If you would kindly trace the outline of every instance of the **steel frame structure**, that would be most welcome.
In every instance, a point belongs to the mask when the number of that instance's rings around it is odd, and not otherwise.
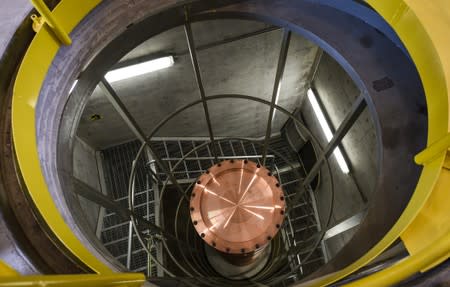
[[[208,145],[204,144],[208,140],[185,141],[181,139],[152,141],[153,149],[164,152],[160,159],[169,163],[170,170],[172,170],[172,163],[182,162],[173,174],[181,184],[188,184],[193,182],[200,174],[208,169],[215,162]],[[305,232],[311,229],[320,231],[320,225],[318,216],[313,204],[314,194],[308,191],[293,209],[297,209],[297,214],[290,218],[284,226],[283,231],[288,241],[287,247],[295,246],[305,239]],[[126,234],[125,229],[128,222],[124,219],[119,219],[122,223],[108,223],[112,217],[118,217],[114,212],[108,212],[105,217],[102,241],[108,249],[112,251],[116,258],[125,263],[125,258],[131,258],[130,248],[127,255],[125,251],[125,241],[136,238]],[[247,159],[261,161],[263,156],[258,152],[262,149],[260,145],[256,145],[251,142],[237,141],[230,141],[226,139],[216,140],[220,159]],[[289,180],[296,177],[290,166],[277,166],[275,155],[269,154],[266,158],[271,160],[268,166],[273,170],[287,192],[286,197],[289,201],[295,194],[295,185],[299,180]],[[103,152],[107,162],[109,157],[114,163],[125,156],[130,167],[133,159],[129,157],[130,152],[136,152],[135,144],[124,144],[121,149],[111,148]],[[143,190],[135,185],[138,190],[135,193],[133,209],[147,207],[151,204],[154,211],[155,197],[151,195],[152,199],[149,203],[143,195],[153,191],[152,189]],[[192,157],[176,158],[178,154],[184,157],[184,150],[189,152],[192,148],[203,144],[204,147],[194,151]],[[305,275],[298,255],[296,263],[291,266],[292,271],[302,270],[301,275]],[[146,263],[142,261],[137,268],[134,263],[133,271],[145,271]],[[112,232],[122,233],[121,239],[106,238]],[[164,172],[157,170],[156,174],[160,180],[168,179]],[[116,253],[113,245],[123,245],[121,254]],[[143,247],[133,248],[133,254],[144,251]],[[129,196],[117,197],[117,201],[127,200]],[[115,173],[109,175],[119,179],[122,175]],[[152,273],[146,272],[156,277],[156,269]],[[158,181],[154,180],[152,186],[158,185]],[[115,167],[113,163],[107,163],[112,166],[105,170]],[[300,165],[298,168],[301,174],[303,169]],[[156,217],[153,211],[150,216]],[[149,220],[148,212],[145,219]],[[147,170],[147,176],[152,176]],[[147,161],[147,165],[153,163]],[[305,227],[303,222],[308,223]],[[283,153],[288,154],[289,150]],[[124,153],[121,157],[119,153]]]
[[[331,276],[315,282],[319,284],[327,284],[343,277],[369,261],[385,248],[408,227],[410,228],[403,238],[413,242],[426,232],[427,226],[420,227],[420,215],[415,222],[416,228],[412,229],[414,220],[421,210],[425,211],[432,203],[436,203],[434,210],[439,214],[440,210],[448,210],[446,203],[439,204],[442,192],[448,184],[448,175],[445,171],[448,145],[448,104],[448,92],[446,88],[449,82],[448,41],[445,36],[443,21],[449,18],[445,14],[446,9],[434,9],[436,16],[431,18],[426,15],[426,10],[411,1],[396,0],[387,4],[374,1],[369,1],[385,18],[397,32],[415,61],[426,90],[429,113],[428,149],[423,153],[426,161],[417,161],[425,166],[416,190],[405,209],[386,232],[359,257],[354,258],[343,266],[335,266],[340,271]],[[35,106],[30,104],[36,102],[48,68],[59,48],[59,44],[51,35],[52,29],[44,25],[30,47],[18,73],[13,110],[13,118],[15,147],[20,167],[26,184],[30,191],[30,196],[52,231],[67,248],[82,262],[94,271],[102,273],[110,273],[110,269],[89,252],[78,239],[63,220],[50,195],[46,188],[44,178],[40,170],[37,151],[28,152],[30,147],[29,135],[31,135],[31,150],[36,145],[34,117]],[[432,238],[428,247],[421,251],[415,250],[410,258],[375,276],[367,278],[364,282],[387,284],[398,281],[418,270],[436,262],[449,249],[448,230],[435,235],[440,237]],[[99,2],[95,1],[88,3],[72,5],[75,1],[66,0],[51,14],[45,13],[54,25],[70,32]],[[426,5],[430,7],[448,7],[443,1]],[[36,72],[33,65],[38,57],[43,67]],[[31,72],[37,78],[30,84],[25,84]],[[340,51],[337,56],[352,58],[344,51]],[[276,8],[269,11],[274,14],[280,12]],[[439,222],[432,222],[429,226],[434,226]],[[61,17],[64,15],[73,15],[73,17]],[[59,35],[62,29],[56,29]],[[357,73],[365,74],[358,69]],[[437,61],[429,61],[430,57]],[[26,118],[19,119],[18,115]]]
[[[136,135],[143,143],[133,163],[138,161],[144,149],[150,150],[158,167],[165,173],[167,178],[162,188],[160,202],[169,179],[187,200],[188,188],[183,191],[174,173],[176,166],[182,163],[187,167],[185,160],[187,156],[197,151],[198,147],[192,148],[174,167],[165,165],[155,152],[154,147],[150,145],[152,137],[170,120],[187,109],[201,103],[203,107],[208,128],[210,142],[205,144],[210,154],[217,163],[218,158],[217,141],[214,136],[210,119],[207,101],[224,98],[237,98],[255,101],[270,106],[270,110],[262,152],[261,163],[265,165],[271,133],[273,115],[276,108],[293,120],[306,137],[310,139],[317,150],[323,150],[314,137],[295,116],[275,104],[288,52],[290,37],[290,30],[285,30],[281,47],[271,102],[252,97],[241,95],[219,95],[206,97],[203,85],[191,28],[189,22],[185,27],[186,37],[201,99],[190,103],[170,114],[153,129],[148,137],[143,136],[142,129],[133,118],[109,84],[103,79],[101,85],[111,103]],[[291,207],[288,208],[288,215],[292,212],[292,208],[301,199],[310,183],[317,173],[321,165],[331,153],[365,107],[362,95],[357,101],[339,129],[335,137],[325,149],[325,152],[318,156],[318,161],[310,173],[306,175],[307,183],[298,177],[300,190],[296,192],[293,198]],[[134,187],[135,164],[133,164],[129,186],[129,208],[133,213],[134,207]],[[300,260],[298,256],[305,248],[297,248],[296,256],[299,262],[305,261],[309,258],[320,243],[326,231],[319,230],[319,235],[315,241],[314,248],[308,252],[304,260]],[[147,244],[134,219],[132,219],[133,225],[142,247],[146,249]],[[150,250],[146,250],[150,257],[155,262],[169,275],[174,275],[162,266],[163,264],[150,255]],[[180,269],[188,276],[193,275],[184,268],[170,255]],[[294,230],[285,234],[293,237],[294,244],[297,244],[294,234]],[[331,217],[332,209],[332,205],[326,222],[328,226]],[[166,252],[171,253],[165,244]],[[272,278],[271,281],[276,281],[280,278]],[[210,282],[212,286],[218,282]],[[287,273],[286,278],[292,274]],[[176,216],[174,222],[178,222]],[[181,247],[179,252],[183,252]],[[165,148],[167,154],[167,146]]]

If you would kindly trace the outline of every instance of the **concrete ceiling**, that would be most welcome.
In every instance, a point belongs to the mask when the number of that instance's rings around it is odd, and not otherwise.
[[[281,43],[282,31],[259,22],[236,20],[216,20],[193,24],[193,32],[198,52],[199,63],[207,96],[219,94],[243,94],[270,100],[273,88],[276,68]],[[113,83],[112,86],[126,106],[146,132],[150,131],[159,121],[179,107],[200,98],[187,48],[183,27],[177,27],[150,39],[136,48],[123,58],[121,63],[160,54],[171,54],[175,56],[175,65],[166,69]],[[97,87],[86,107],[79,125],[78,136],[95,148],[101,149],[134,139],[135,137],[108,101],[101,90]],[[259,103],[234,99],[224,99],[209,102],[212,125],[215,136],[231,136],[262,137],[265,133],[269,108]],[[293,35],[290,46],[278,104],[291,111],[298,107],[306,92],[307,79],[312,67],[317,50],[316,46],[300,36]],[[161,137],[208,137],[204,113],[200,104],[179,115],[167,124],[157,135]],[[286,116],[276,113],[274,120],[273,131],[278,132],[286,120]],[[256,31],[264,31],[264,33],[255,33],[249,37],[227,41]],[[95,121],[90,119],[93,114],[99,114],[102,119]]]

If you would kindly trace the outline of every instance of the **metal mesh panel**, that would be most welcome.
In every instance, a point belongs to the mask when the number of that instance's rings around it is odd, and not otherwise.
[[[103,151],[103,165],[105,173],[105,181],[107,185],[107,192],[114,200],[124,207],[128,208],[128,190],[129,178],[133,162],[140,146],[139,141],[134,141],[107,149]],[[103,219],[103,228],[101,234],[101,239],[105,246],[118,261],[127,266],[127,261],[130,233],[130,222],[117,215],[113,210],[107,210]],[[135,190],[136,192],[134,200],[135,206],[135,213],[139,216],[143,217],[155,224],[155,198],[150,177],[151,176],[147,161],[144,156],[137,163],[135,182]],[[146,271],[149,275],[153,276],[157,275],[156,267],[152,267],[152,270],[147,270],[148,266],[147,254],[138,241],[136,236],[133,233],[132,237],[130,270],[138,272]]]
[[[187,155],[194,148],[206,143],[202,140],[189,140],[175,139],[154,141],[150,145],[170,170],[186,155],[186,159],[173,171],[175,176],[179,181],[189,182],[193,181],[215,163],[211,147],[207,144]],[[124,206],[128,206],[128,182],[133,160],[141,144],[136,141],[104,150],[104,162],[108,192],[115,200]],[[286,248],[291,248],[297,246],[317,233],[320,228],[317,215],[313,203],[313,192],[305,192],[284,224],[283,230]],[[304,176],[304,170],[299,161],[297,156],[281,137],[276,137],[270,141],[269,147],[283,157],[276,156],[269,151],[266,164],[278,177],[283,187],[287,200],[293,199],[296,192],[299,179],[297,175]],[[127,264],[127,259],[129,232],[129,221],[121,219],[112,211],[107,211],[103,221],[102,240],[109,251],[123,264]],[[151,185],[150,174],[147,160],[143,157],[138,163],[136,178],[135,212],[155,223],[155,204],[154,191]],[[249,159],[257,162],[261,158],[262,146],[248,141],[232,140],[216,142],[216,148],[219,159],[234,158]],[[152,276],[156,276],[157,272],[156,265],[148,260],[148,256],[133,234],[130,270],[147,273]],[[302,254],[293,259],[291,263],[292,270],[300,270],[300,273],[306,274],[324,262],[323,254],[320,244],[306,262],[301,262]],[[155,166],[156,175],[162,180],[166,180],[167,176],[161,169]],[[156,257],[156,251],[155,246],[147,246],[152,250],[152,254]],[[305,250],[301,252],[309,254],[310,250]]]
[[[315,236],[320,229],[318,214],[314,207],[313,201],[315,200],[313,192],[305,192],[295,204],[292,209],[283,226],[282,233],[285,243],[287,249],[304,245],[305,242]],[[305,171],[297,155],[282,137],[275,137],[270,142],[269,147],[278,155],[271,161],[267,162],[268,167],[272,169],[276,174],[283,188],[287,201],[291,202],[298,191],[299,179],[305,178]],[[312,244],[307,244],[310,246],[302,250],[298,256],[291,257],[290,266],[293,271],[298,271],[300,275],[309,274],[324,262],[323,250],[320,243],[312,252]],[[304,263],[302,260],[311,250],[312,254]],[[297,275],[295,275],[289,280],[298,280]],[[261,147],[257,146],[255,151],[259,153]]]

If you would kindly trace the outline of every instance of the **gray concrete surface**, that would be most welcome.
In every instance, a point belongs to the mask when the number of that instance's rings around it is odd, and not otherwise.
[[[3,262],[7,264],[19,273],[23,275],[30,275],[39,274],[40,272],[33,263],[29,261],[29,259],[26,254],[23,253],[22,248],[18,245],[17,241],[14,236],[10,229],[7,225],[2,211],[0,211],[0,258]]]
[[[80,180],[94,189],[100,192],[100,184],[95,151],[94,149],[77,137],[74,139],[73,159],[74,157],[73,166],[73,176]],[[96,230],[100,207],[96,204],[78,195],[81,207],[89,224],[89,225],[94,233]]]
[[[3,54],[10,40],[23,20],[28,14],[32,8],[31,2],[27,0],[2,0],[0,3],[0,59]]]
[[[367,198],[375,186],[377,171],[377,164],[378,156],[377,152],[376,131],[368,108],[366,108],[345,137],[342,143],[343,149],[346,153],[350,161],[351,170],[355,177],[358,185]],[[327,112],[331,121],[331,125],[336,130],[346,115],[349,111],[352,104],[360,94],[359,90],[343,69],[329,56],[324,54],[318,69],[316,77],[313,84],[321,98],[324,108]]]
[[[177,27],[148,40],[129,53],[123,61],[158,53],[177,54],[174,66],[163,70],[113,83],[112,85],[129,110],[147,133],[165,116],[179,107],[199,98],[190,58],[186,53],[187,47],[183,27]],[[202,50],[198,54],[206,95],[238,93],[270,100],[272,93],[277,63],[281,42],[281,30],[273,31]],[[259,137],[264,135],[267,121],[268,107],[250,101],[224,99],[209,103],[212,124],[215,136],[236,136]],[[135,139],[133,135],[98,88],[93,94],[84,112],[79,127],[79,136],[95,148],[102,148]],[[299,36],[293,36],[290,47],[278,104],[292,111],[301,101],[305,93],[307,76],[310,71],[317,49],[315,45]],[[238,20],[215,20],[193,24],[193,32],[197,47],[266,28],[268,25],[257,22]],[[200,104],[172,119],[158,135],[166,137],[207,136],[205,117]],[[274,132],[278,132],[286,118],[277,113],[274,122]],[[89,120],[92,114],[100,114],[103,119],[96,121]]]
[[[352,177],[341,172],[334,155],[330,157],[330,166],[332,171],[335,189],[334,211],[332,215],[331,226],[365,209],[365,205],[357,188],[367,197],[370,198],[370,194],[374,190],[378,174],[377,169],[377,156],[375,128],[367,107],[344,138],[340,149],[347,155]],[[324,111],[328,116],[332,128],[337,129],[354,101],[359,96],[360,91],[342,68],[331,57],[324,53],[318,66],[317,72],[312,84],[317,92],[317,96],[323,104]],[[323,221],[329,209],[330,197],[328,186],[330,179],[323,168],[321,174],[321,183],[317,195],[318,209]],[[302,110],[306,124],[317,137],[322,145],[326,145],[326,140],[309,102],[306,98]],[[332,258],[351,237],[358,227],[355,227],[326,241],[327,248]]]

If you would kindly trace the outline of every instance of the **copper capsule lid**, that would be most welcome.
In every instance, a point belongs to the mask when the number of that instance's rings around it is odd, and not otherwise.
[[[208,244],[220,251],[227,253],[239,254],[252,252],[265,246],[275,236],[283,222],[285,206],[284,194],[277,180],[268,169],[254,162],[245,160],[227,160],[213,166],[205,173],[200,176],[192,191],[190,204],[192,221],[197,232]]]

